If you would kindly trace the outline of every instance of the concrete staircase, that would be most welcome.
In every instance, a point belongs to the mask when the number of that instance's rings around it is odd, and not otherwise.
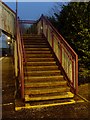
[[[23,37],[25,49],[26,55],[27,64],[24,66],[25,78],[25,101],[37,101],[52,100],[67,99],[72,98],[75,96],[70,92],[70,88],[67,85],[67,81],[65,80],[63,75],[62,74],[61,70],[59,69],[57,64],[54,58],[54,56],[46,40],[43,36],[39,35],[24,35]]]

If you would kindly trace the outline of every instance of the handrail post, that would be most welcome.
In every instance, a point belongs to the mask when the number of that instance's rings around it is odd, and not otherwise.
[[[54,36],[52,31],[51,35],[52,33],[52,47],[54,50]]]
[[[47,25],[46,34],[47,40],[48,38],[48,24],[45,25]]]
[[[60,60],[62,66],[62,43],[60,41]]]
[[[43,15],[42,13],[41,20],[41,33],[43,36]]]
[[[74,71],[75,73],[74,68],[74,60],[72,58],[72,84],[74,87]]]
[[[17,45],[15,40],[14,42],[14,57],[15,69],[15,75],[17,78],[18,74],[18,60],[17,49]]]
[[[17,40],[17,0],[16,1],[16,17],[15,21],[16,21],[15,25],[16,29],[16,41],[14,43],[14,58],[15,60],[14,59],[15,65],[15,75],[17,78],[18,74],[18,61],[17,48],[18,47],[16,42]]]
[[[78,56],[76,54],[76,65],[75,69],[76,75],[76,95],[78,92]]]

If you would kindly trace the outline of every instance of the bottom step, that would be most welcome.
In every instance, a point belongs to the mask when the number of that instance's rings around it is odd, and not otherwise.
[[[68,92],[64,95],[62,95],[50,96],[36,97],[30,97],[29,95],[25,95],[25,100],[26,102],[33,101],[37,101],[50,100],[60,99],[73,98],[74,96],[74,94],[70,92]]]
[[[42,106],[43,107],[48,105],[48,106],[61,105],[67,104],[75,100],[71,99],[65,99],[63,100],[52,100],[54,101],[50,100],[46,101],[32,102],[29,102],[25,103],[25,106],[28,106],[26,107],[31,106],[32,107],[33,105],[33,107],[37,106],[38,107]]]
[[[48,107],[59,106],[64,105],[75,104],[77,102],[75,100],[71,99],[70,100],[64,101],[53,101],[53,104],[50,100],[48,103],[44,102],[45,103],[41,102],[43,103],[39,102],[38,104],[38,102],[34,103],[25,103],[25,106],[17,106],[15,107],[15,111],[18,111],[24,109],[30,109],[28,110],[32,109],[36,108],[34,109],[40,108],[38,109]]]
[[[46,100],[42,101],[33,101],[25,102],[20,99],[17,98],[15,101],[15,110],[18,111],[24,109],[30,109],[28,110],[33,109],[36,108],[34,109],[41,108],[46,108],[58,106],[63,106],[64,108],[64,104],[66,107],[66,105],[78,103],[84,102],[86,101],[82,100],[82,98],[76,95],[75,94],[73,98],[60,99],[54,100],[48,100],[44,101]]]

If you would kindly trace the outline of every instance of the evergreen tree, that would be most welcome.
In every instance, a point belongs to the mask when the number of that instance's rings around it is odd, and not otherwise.
[[[54,15],[55,16],[49,17],[49,19],[52,23],[57,29],[60,33],[67,41],[72,47],[76,52],[78,54],[79,58],[79,63],[80,67],[79,65],[80,76],[84,76],[85,77],[90,75],[90,2],[72,2],[68,3],[68,5],[64,5],[63,4],[62,9],[59,13],[55,12]]]

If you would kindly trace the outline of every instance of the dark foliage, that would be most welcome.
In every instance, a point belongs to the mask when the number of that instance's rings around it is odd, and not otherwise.
[[[79,57],[79,78],[85,78],[85,79],[89,77],[90,79],[90,2],[71,2],[66,5],[63,5],[61,11],[57,12],[57,10],[52,17],[49,17],[49,19],[52,23],[57,29],[60,33],[67,41],[72,47],[75,50]],[[57,6],[60,7],[60,5]]]

